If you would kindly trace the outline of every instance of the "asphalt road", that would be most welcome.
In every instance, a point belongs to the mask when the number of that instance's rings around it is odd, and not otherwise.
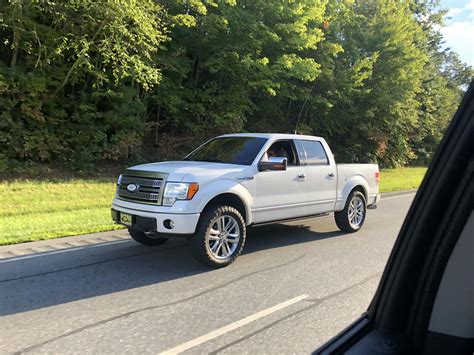
[[[0,260],[0,353],[180,353],[259,353],[278,354],[311,352],[354,320],[366,309],[372,298],[398,232],[415,194],[385,196],[377,210],[369,210],[364,228],[356,234],[344,234],[338,231],[332,215],[323,218],[255,228],[250,231],[244,253],[229,267],[212,271],[193,260],[184,240],[172,240],[160,247],[144,247],[127,240],[76,249],[66,249],[58,253],[46,253]]]

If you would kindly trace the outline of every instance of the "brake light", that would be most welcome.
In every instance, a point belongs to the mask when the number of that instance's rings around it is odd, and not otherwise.
[[[378,172],[375,172],[375,177],[376,183],[378,186],[380,179],[380,172],[376,171]]]

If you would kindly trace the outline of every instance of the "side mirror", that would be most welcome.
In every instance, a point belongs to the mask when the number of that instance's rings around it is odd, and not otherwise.
[[[258,170],[261,171],[283,171],[287,169],[287,158],[281,157],[270,157],[267,162],[263,161],[261,161],[258,165]]]

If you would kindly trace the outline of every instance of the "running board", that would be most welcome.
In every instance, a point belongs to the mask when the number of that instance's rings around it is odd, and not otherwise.
[[[277,220],[273,221],[263,222],[249,225],[253,227],[258,227],[273,224],[279,223],[283,223],[295,221],[305,220],[317,218],[324,217],[329,215],[329,213],[321,213],[323,214],[318,214],[305,216],[292,218]]]

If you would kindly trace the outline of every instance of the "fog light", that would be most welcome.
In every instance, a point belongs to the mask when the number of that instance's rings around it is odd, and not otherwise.
[[[173,229],[175,225],[174,221],[170,220],[171,219],[167,219],[165,220],[164,220],[163,224],[166,229]]]

